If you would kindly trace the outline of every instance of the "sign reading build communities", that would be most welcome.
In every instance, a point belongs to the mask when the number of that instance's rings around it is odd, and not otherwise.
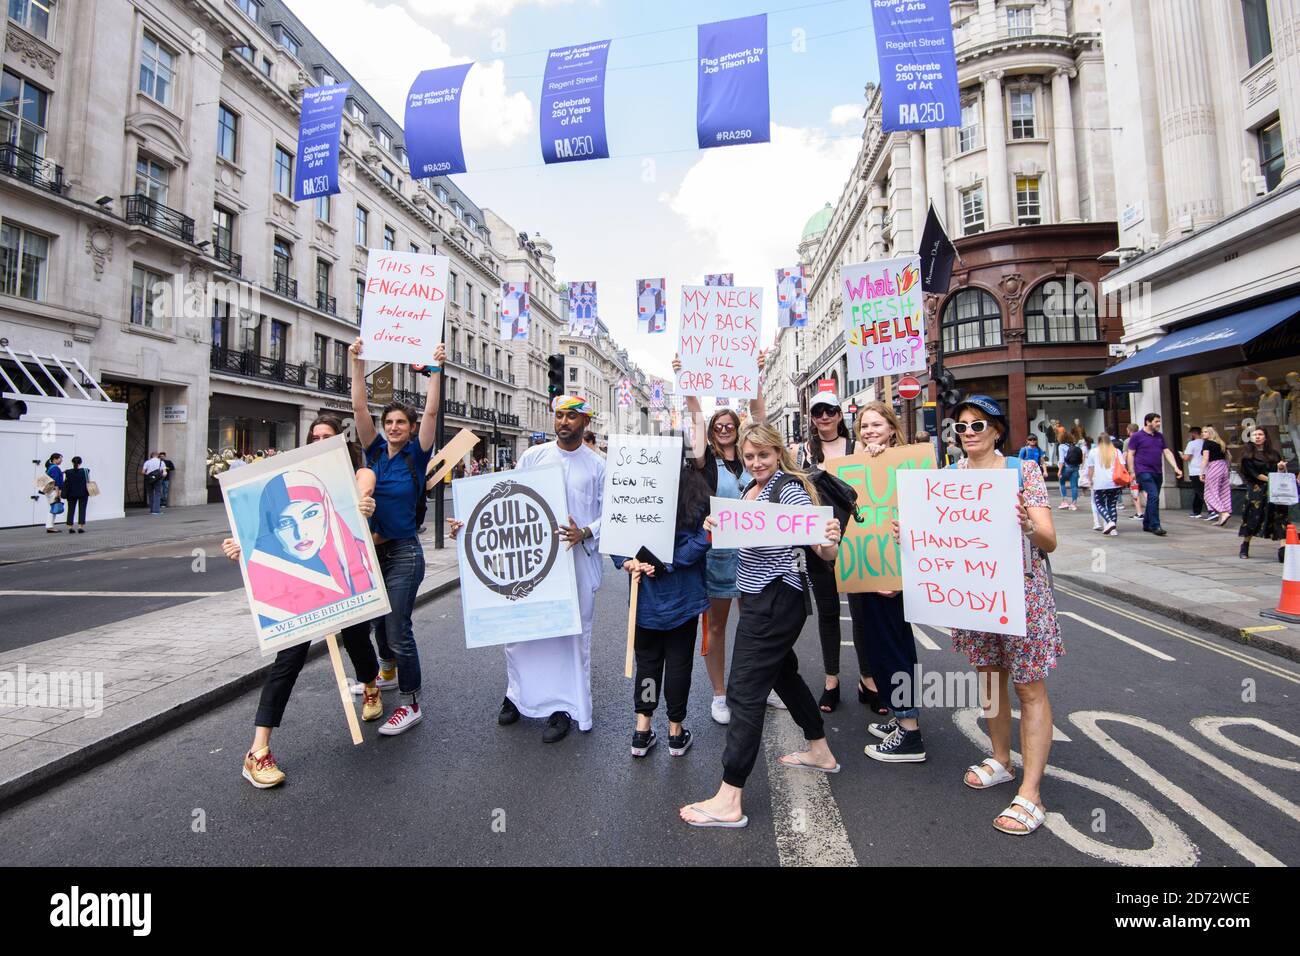
[[[609,555],[635,556],[643,546],[663,562],[670,563],[673,557],[682,442],[678,436],[621,435],[610,435],[606,463],[603,495],[600,552]]]
[[[431,363],[437,345],[442,341],[449,265],[448,257],[370,249],[361,324],[364,359],[424,365]]]
[[[560,538],[556,529],[568,516],[562,469],[557,464],[542,467],[459,479],[452,483],[455,513],[467,517],[458,537],[458,554],[466,647],[472,648],[568,635],[581,631],[573,557]]]

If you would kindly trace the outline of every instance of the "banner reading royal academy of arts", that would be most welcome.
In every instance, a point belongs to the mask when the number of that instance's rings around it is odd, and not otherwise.
[[[549,50],[543,81],[540,108],[540,137],[544,162],[548,164],[605,158],[609,156],[605,125],[604,83],[610,40]]]
[[[241,548],[239,561],[252,614],[259,649],[263,656],[341,630],[345,626],[387,614],[390,608],[367,521],[361,516],[354,474],[344,436],[336,436],[218,475],[232,535]]]
[[[455,514],[466,518],[456,540],[466,647],[473,648],[577,634],[581,626],[573,556],[556,531],[568,517],[563,472],[558,464],[540,467],[464,478],[451,482]]]
[[[351,84],[334,85],[308,88],[303,90],[294,186],[294,201],[300,202],[340,192],[338,172],[342,114]]]
[[[882,96],[882,125],[885,132],[953,126],[960,126],[960,98],[949,0],[875,0],[871,3]]]

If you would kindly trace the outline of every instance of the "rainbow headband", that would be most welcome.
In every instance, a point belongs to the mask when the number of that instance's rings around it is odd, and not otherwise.
[[[584,415],[591,415],[591,410],[586,400],[580,396],[574,395],[557,396],[553,401],[552,406],[554,412],[569,411],[574,411]]]

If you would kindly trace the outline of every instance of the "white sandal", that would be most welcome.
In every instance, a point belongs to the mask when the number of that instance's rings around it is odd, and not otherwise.
[[[1045,820],[1045,813],[1032,802],[1021,796],[1017,795],[1013,800],[1011,805],[995,818],[993,826],[1001,832],[1011,835],[1027,835],[1035,831]],[[998,824],[997,820],[1003,817],[1011,818],[1022,824],[1025,829],[1011,829]],[[1019,808],[1023,808],[1030,813],[1025,813]]]
[[[967,772],[974,773],[981,782],[980,786],[971,785],[963,775],[963,783],[970,788],[978,790],[986,789],[1015,779],[1014,774],[1010,773],[1001,763],[990,757],[980,763],[967,768]],[[987,768],[992,768],[994,772],[990,774]]]

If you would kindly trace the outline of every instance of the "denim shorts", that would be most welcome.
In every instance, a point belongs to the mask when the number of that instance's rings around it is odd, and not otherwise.
[[[739,598],[741,593],[737,585],[739,550],[719,550],[715,549],[708,552],[706,559],[706,589],[710,599],[724,599]]]

